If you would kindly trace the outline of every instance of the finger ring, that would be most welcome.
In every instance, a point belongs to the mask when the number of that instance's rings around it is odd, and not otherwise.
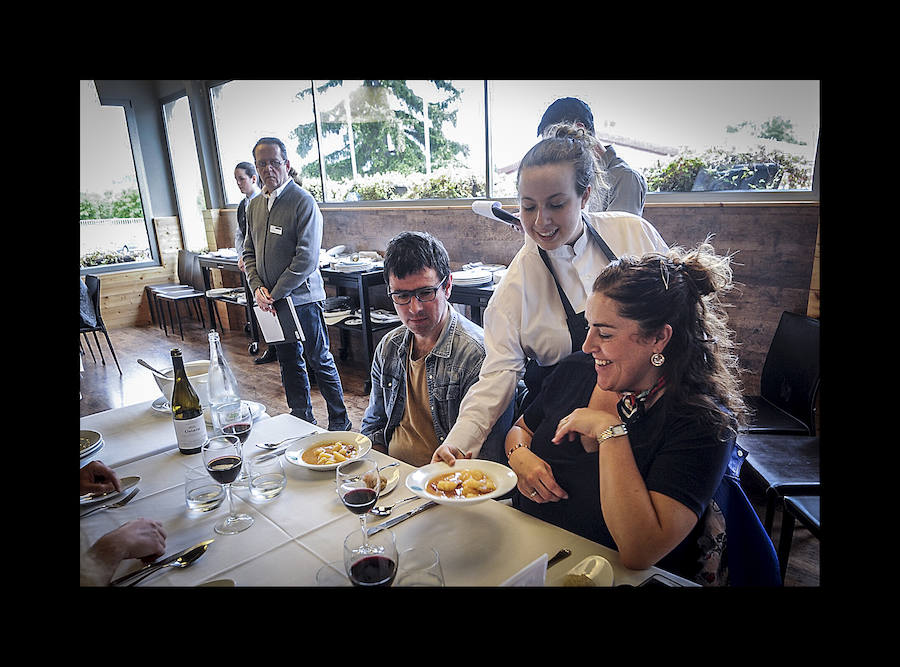
[[[569,418],[566,415],[560,422],[560,424],[563,424],[567,422]]]
[[[538,495],[537,490],[533,490],[531,494],[530,493],[530,497],[534,497]]]

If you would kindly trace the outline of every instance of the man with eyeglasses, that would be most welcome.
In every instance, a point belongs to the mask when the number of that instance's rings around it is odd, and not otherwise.
[[[247,227],[243,255],[247,278],[257,303],[263,311],[274,312],[274,302],[289,297],[295,307],[304,337],[303,342],[275,344],[287,402],[292,415],[315,424],[310,395],[310,387],[303,347],[328,411],[328,430],[349,430],[352,426],[345,407],[341,382],[330,348],[324,313],[325,290],[318,264],[322,238],[323,218],[312,196],[289,177],[290,166],[284,145],[278,138],[264,137],[254,146],[253,154],[263,187],[262,194],[252,199],[247,208]]]
[[[403,232],[391,240],[385,253],[384,274],[390,295],[402,325],[386,334],[376,347],[371,370],[372,391],[360,431],[372,440],[374,448],[417,467],[430,463],[433,454],[455,422],[463,396],[477,380],[485,356],[483,330],[449,305],[452,283],[448,254],[439,240],[424,232]],[[501,460],[504,437],[512,423],[513,407],[512,403],[492,430],[481,450],[481,457]]]

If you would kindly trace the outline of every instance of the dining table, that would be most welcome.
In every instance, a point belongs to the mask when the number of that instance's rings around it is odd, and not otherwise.
[[[212,540],[203,556],[187,568],[165,568],[135,584],[141,587],[191,587],[215,583],[246,587],[317,586],[316,572],[324,565],[341,561],[345,536],[360,529],[360,519],[345,508],[336,492],[335,470],[311,469],[283,460],[287,483],[280,496],[261,502],[251,497],[246,486],[232,486],[235,510],[251,515],[254,521],[248,529],[233,535],[217,535],[213,526],[228,513],[228,501],[207,512],[190,511],[185,504],[185,472],[203,464],[201,454],[184,455],[178,450],[171,418],[148,401],[81,417],[81,428],[101,433],[103,446],[80,462],[99,460],[113,468],[119,477],[140,476],[137,495],[122,507],[95,512],[80,520],[80,547],[83,554],[100,536],[139,516],[160,521],[166,532],[166,555],[171,555],[206,540]],[[519,511],[506,500],[488,499],[482,502],[462,505],[438,504],[392,527],[402,567],[403,551],[411,547],[430,547],[438,552],[446,587],[561,586],[567,572],[585,558],[599,555],[612,566],[612,585],[639,586],[659,574],[676,586],[690,587],[696,584],[655,567],[634,571],[623,566],[616,551]],[[285,413],[271,416],[261,411],[243,448],[244,460],[269,453],[258,445],[324,431],[319,427]],[[390,504],[413,495],[404,480],[417,468],[372,449],[366,455],[382,466],[395,463],[400,473],[396,487],[379,497],[378,505]],[[371,528],[428,502],[418,497],[394,509],[391,517],[366,516]],[[145,564],[132,558],[121,563],[113,575],[115,579],[140,569]],[[547,568],[547,560],[561,549],[571,550],[569,557]],[[91,507],[82,505],[82,515]]]

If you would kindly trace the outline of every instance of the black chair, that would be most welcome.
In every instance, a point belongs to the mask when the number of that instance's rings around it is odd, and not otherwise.
[[[749,433],[799,435],[815,435],[815,403],[820,381],[819,344],[819,320],[785,311],[782,315],[767,354],[760,378],[760,395],[745,397],[745,401],[753,412],[752,423],[742,430]]]
[[[162,329],[165,323],[159,314],[160,306],[156,297],[161,293],[165,293],[171,290],[195,290],[192,281],[192,253],[181,248],[178,252],[177,265],[177,274],[178,282],[172,283],[162,283],[144,286],[150,310],[151,320]]]
[[[797,520],[817,539],[820,539],[820,496],[817,492],[815,495],[793,496],[787,496],[783,497],[784,509],[778,548],[778,558],[781,564],[781,575],[783,580],[785,575],[792,543],[794,528]]]
[[[728,586],[737,587],[757,586],[776,587],[783,584],[778,557],[773,544],[741,486],[738,478],[726,474],[713,498],[724,516],[726,535],[726,545],[725,549],[728,571]]]
[[[91,325],[82,318],[80,325],[80,333],[84,338],[95,362],[96,362],[87,334],[92,333],[98,348],[103,365],[105,365],[105,361],[96,331],[101,331],[104,335],[115,362],[121,376],[122,373],[115,352],[109,337],[107,329],[101,315],[100,302],[100,278],[94,275],[85,275],[84,283],[87,289],[88,297],[93,310],[95,324]]]
[[[159,306],[159,314],[166,336],[168,336],[168,330],[165,323],[165,315],[162,310],[164,304],[169,315],[169,322],[174,332],[174,323],[171,308],[174,303],[176,317],[178,322],[180,336],[184,341],[182,321],[179,304],[184,302],[193,307],[201,322],[204,329],[206,328],[203,310],[208,307],[202,272],[199,263],[199,257],[198,253],[186,252],[187,260],[190,264],[190,288],[182,289],[161,290],[156,292],[155,296]]]
[[[819,438],[810,436],[766,435],[739,433],[737,443],[748,452],[746,463],[742,470],[742,478],[763,488],[766,496],[765,529],[771,536],[775,512],[783,496],[800,493],[806,493],[820,483],[820,472],[819,465],[820,457]]]

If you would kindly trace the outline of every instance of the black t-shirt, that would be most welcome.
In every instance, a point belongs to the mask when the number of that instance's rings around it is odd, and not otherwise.
[[[525,512],[611,548],[617,548],[602,516],[598,483],[598,454],[585,452],[579,440],[557,444],[551,442],[559,420],[577,408],[587,406],[596,381],[593,359],[582,352],[576,352],[561,361],[555,371],[545,381],[540,394],[523,414],[524,423],[534,434],[531,445],[532,451],[551,466],[555,480],[570,496],[566,500],[538,504],[517,493],[513,503]],[[629,439],[637,467],[648,489],[673,498],[701,516],[720,483],[731,453],[727,444],[718,440],[713,428],[702,424],[697,412],[672,414],[663,397],[647,411],[643,418],[629,428]]]

